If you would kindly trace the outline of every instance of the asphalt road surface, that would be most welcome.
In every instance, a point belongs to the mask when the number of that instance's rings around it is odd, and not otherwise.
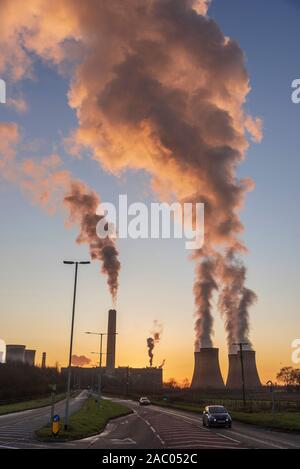
[[[50,418],[50,406],[40,408],[8,414],[0,416],[0,448],[38,448],[53,447],[53,445],[47,445],[37,440],[34,436],[34,431],[47,424]],[[74,398],[71,398],[69,407],[70,411],[70,414],[80,409],[84,401],[88,395],[87,391],[82,391],[79,395]],[[55,403],[55,413],[56,413],[63,417],[64,416],[65,400]]]
[[[203,427],[201,416],[188,412],[151,405],[143,407],[134,401],[121,399],[111,399],[124,404],[133,410],[133,414],[111,421],[101,434],[73,442],[61,443],[52,442],[44,443],[35,439],[33,435],[34,430],[45,424],[49,417],[49,407],[12,414],[0,417],[0,447],[23,448],[57,448],[88,449],[110,449],[131,448],[154,449],[162,448],[195,449],[209,448],[213,449],[224,448],[238,449],[243,448],[267,448],[271,449],[300,448],[300,435],[271,431],[240,423],[234,421],[232,429],[208,429]],[[71,412],[78,411],[88,394],[84,391],[70,402]],[[63,416],[64,403],[62,402],[56,405],[56,411]]]
[[[135,412],[131,415],[111,422],[106,428],[105,432],[100,435],[90,438],[87,447],[92,448],[177,448],[187,449],[218,448],[231,448],[235,449],[246,448],[292,449],[300,448],[300,435],[296,434],[272,431],[245,424],[234,422],[232,429],[216,428],[206,429],[202,424],[201,416],[188,412],[151,405],[146,407],[140,406],[137,402],[118,399],[112,399],[124,404],[131,408]],[[83,447],[85,441],[81,440],[77,447]]]

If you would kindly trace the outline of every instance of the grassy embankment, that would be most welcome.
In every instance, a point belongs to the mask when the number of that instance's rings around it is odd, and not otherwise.
[[[21,411],[34,409],[51,405],[51,397],[49,396],[50,397],[36,399],[32,400],[14,403],[10,404],[6,404],[0,405],[0,415],[8,414],[9,413],[13,413]],[[60,393],[62,394],[57,394],[55,398],[55,402],[57,402],[65,398],[65,393]]]
[[[101,400],[101,405],[99,407],[95,398],[89,398],[83,405],[81,409],[70,416],[69,423],[69,430],[65,431],[63,428],[63,421],[61,421],[61,430],[58,436],[53,436],[50,426],[46,426],[36,431],[36,436],[41,439],[56,441],[63,440],[74,440],[94,435],[100,433],[105,427],[108,421],[112,419],[130,414],[132,410],[125,406],[108,400]]]
[[[260,412],[247,412],[232,410],[231,412],[229,404],[227,408],[234,420],[276,430],[291,431],[300,432],[300,412],[293,411],[287,411],[275,412],[274,420],[271,412],[262,411]],[[197,404],[181,403],[170,403],[162,401],[153,401],[154,404],[171,408],[193,412],[201,414],[203,412],[203,408]]]

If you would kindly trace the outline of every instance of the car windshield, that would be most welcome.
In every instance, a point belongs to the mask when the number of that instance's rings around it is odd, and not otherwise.
[[[226,411],[225,407],[221,406],[215,406],[213,407],[209,407],[209,412],[212,414],[214,414],[227,413],[227,409]]]

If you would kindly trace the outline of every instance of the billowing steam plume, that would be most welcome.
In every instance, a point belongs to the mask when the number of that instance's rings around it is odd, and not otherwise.
[[[113,240],[108,237],[100,240],[96,233],[96,226],[101,217],[95,213],[100,202],[98,196],[83,183],[77,180],[73,180],[68,172],[60,170],[61,161],[58,155],[54,155],[36,160],[32,159],[25,159],[21,162],[16,159],[16,153],[20,138],[17,125],[8,123],[0,123],[0,165],[1,175],[6,179],[16,183],[33,201],[49,212],[53,213],[64,208],[68,211],[68,223],[77,224],[80,230],[77,243],[88,243],[92,260],[99,260],[102,266],[102,272],[107,275],[109,290],[115,303],[118,286],[118,276],[120,268],[120,263],[118,259],[118,252]]]
[[[236,255],[235,250],[231,249],[227,253],[224,259],[219,265],[219,274],[222,284],[224,285],[219,297],[218,306],[224,318],[227,335],[228,348],[230,353],[234,353],[237,349],[231,344],[239,342],[248,343],[251,349],[251,343],[249,337],[249,309],[256,300],[256,294],[244,286],[246,278],[246,269],[242,262]]]
[[[76,366],[83,367],[90,364],[91,363],[91,359],[83,355],[80,356],[76,355],[72,355],[72,365]]]
[[[215,260],[209,257],[204,257],[199,263],[196,268],[196,278],[194,286],[194,292],[196,308],[196,316],[195,331],[196,335],[195,344],[195,350],[199,350],[202,347],[212,347],[212,333],[213,319],[211,309],[211,301],[213,293],[218,287],[214,277],[215,271]]]
[[[212,318],[210,305],[212,292],[216,290],[214,274],[210,269],[216,262],[225,262],[226,252],[230,248],[238,258],[240,249],[236,249],[243,227],[238,213],[243,204],[245,193],[252,188],[251,180],[237,178],[237,167],[243,161],[248,144],[247,131],[255,141],[261,140],[261,121],[246,114],[243,107],[250,89],[243,53],[237,43],[223,34],[216,23],[206,15],[208,2],[204,0],[128,0],[101,1],[56,0],[55,7],[46,0],[2,0],[0,6],[0,72],[6,71],[15,80],[30,76],[34,54],[62,69],[73,66],[73,78],[70,84],[69,105],[76,110],[79,125],[72,135],[72,153],[79,152],[82,146],[87,147],[104,168],[117,174],[127,168],[145,169],[151,176],[152,188],[163,198],[205,203],[205,251],[197,251],[194,256],[196,263],[195,293],[196,315],[196,347],[212,343]],[[232,318],[243,337],[248,329],[248,308],[253,299],[242,284],[243,300],[234,312]],[[220,276],[221,288],[236,288],[223,283]]]

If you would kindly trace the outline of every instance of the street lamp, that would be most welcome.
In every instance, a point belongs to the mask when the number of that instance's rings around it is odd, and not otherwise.
[[[272,394],[272,418],[274,422],[275,416],[275,408],[274,391],[274,385],[272,381],[270,380],[265,384],[270,386],[270,391]]]
[[[108,333],[104,333],[100,332],[101,333],[87,331],[89,332],[84,332],[87,334],[92,335],[96,335],[100,336],[100,351],[98,352],[91,352],[91,353],[100,355],[99,356],[99,366],[98,385],[98,400],[99,400],[98,404],[100,405],[101,394],[102,386],[102,356],[106,353],[102,352],[103,336],[105,335],[109,335]],[[115,336],[118,333],[114,333]]]
[[[242,385],[243,397],[243,401],[244,407],[246,406],[245,387],[244,369],[243,354],[243,346],[246,346],[250,344],[245,342],[241,342],[239,343],[233,343],[232,345],[238,346],[240,350],[241,369],[242,377]]]
[[[76,299],[77,283],[78,269],[78,265],[85,265],[90,264],[90,261],[63,261],[64,264],[71,265],[75,265],[75,271],[74,288],[73,295],[72,318],[71,327],[70,348],[69,352],[68,373],[68,377],[67,390],[66,401],[65,412],[64,429],[66,430],[68,429],[69,407],[70,396],[71,378],[71,365],[72,359],[73,337],[74,325],[75,309]]]

